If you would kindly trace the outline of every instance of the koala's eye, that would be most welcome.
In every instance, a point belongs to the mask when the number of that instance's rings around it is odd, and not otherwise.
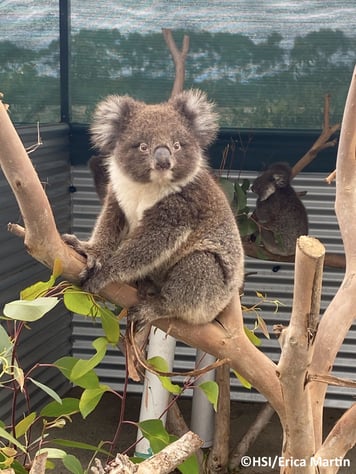
[[[181,145],[180,142],[176,141],[173,145],[173,149],[176,151],[180,150],[181,149]]]
[[[141,143],[139,146],[139,150],[142,152],[147,152],[149,148],[147,144],[145,143]]]

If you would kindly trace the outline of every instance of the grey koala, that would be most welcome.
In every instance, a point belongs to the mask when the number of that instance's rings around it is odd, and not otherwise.
[[[215,138],[218,126],[213,106],[201,91],[184,91],[164,104],[148,105],[127,96],[110,95],[97,106],[91,128],[92,142],[105,159],[109,180],[102,209],[88,243],[80,241],[74,236],[64,234],[63,239],[87,257],[86,267],[81,275],[83,289],[96,293],[110,282],[119,281],[138,286],[140,303],[129,309],[128,316],[138,329],[145,323],[160,318],[178,318],[192,324],[209,323],[227,306],[232,296],[243,285],[244,265],[243,250],[237,225],[225,195],[209,172],[204,150]]]
[[[261,240],[267,250],[276,255],[286,256],[295,254],[296,241],[299,236],[308,234],[308,219],[306,209],[295,191],[291,185],[291,169],[287,163],[274,163],[255,180],[251,188],[252,191],[258,195],[256,206],[253,216],[261,226]]]

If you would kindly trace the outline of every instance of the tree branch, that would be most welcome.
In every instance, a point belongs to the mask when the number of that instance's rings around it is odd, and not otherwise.
[[[330,372],[337,354],[355,317],[356,267],[356,223],[354,217],[356,213],[356,85],[356,67],[355,67],[346,101],[340,137],[336,167],[336,196],[335,209],[344,245],[346,258],[346,271],[344,279],[333,300],[329,305],[321,319],[315,342],[314,354],[310,369],[310,373],[319,373],[326,374]],[[312,394],[316,440],[316,448],[320,447],[322,440],[322,414],[327,386],[313,381],[310,389]]]
[[[298,174],[311,162],[315,159],[319,152],[327,148],[334,147],[337,143],[337,138],[330,140],[330,139],[340,128],[340,124],[337,124],[330,126],[329,120],[330,100],[330,95],[326,94],[324,98],[324,120],[322,132],[321,134],[312,146],[298,162],[293,166],[292,171],[292,177],[294,177]]]
[[[180,51],[177,47],[170,29],[162,29],[163,36],[174,61],[175,69],[175,78],[171,94],[171,98],[183,91],[184,87],[185,73],[185,63],[186,59],[189,49],[189,36],[184,35],[183,39],[182,50]]]
[[[305,386],[305,381],[313,350],[313,342],[319,316],[323,260],[325,252],[324,246],[315,238],[302,236],[297,240],[295,268],[293,308],[289,327],[282,332],[281,338],[282,352],[278,367],[282,391],[285,404],[286,416],[286,425],[285,430],[288,434],[288,441],[283,448],[283,454],[286,458],[291,456],[297,459],[310,459],[315,452],[314,447],[313,419],[309,391]],[[314,468],[310,465],[303,473],[314,472]],[[300,471],[296,470],[295,474]]]

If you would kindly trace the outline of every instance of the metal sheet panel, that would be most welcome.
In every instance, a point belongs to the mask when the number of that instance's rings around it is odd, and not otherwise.
[[[271,336],[268,341],[261,333],[261,350],[273,360],[278,361],[280,352],[279,345],[272,332],[273,324],[287,324],[290,318],[293,292],[294,266],[290,263],[278,263],[246,258],[246,272],[251,273],[246,282],[243,304],[248,307],[259,301],[256,295],[257,291],[266,294],[269,300],[278,299],[281,303],[277,313],[273,304],[261,304],[261,314],[268,326]],[[325,175],[318,173],[302,173],[292,182],[297,191],[308,191],[303,200],[308,211],[310,226],[310,235],[316,236],[324,243],[327,251],[343,253],[343,248],[334,211],[335,186],[326,184],[324,180]],[[72,167],[73,183],[77,191],[73,194],[73,231],[83,238],[87,238],[99,211],[100,205],[95,193],[90,173],[85,166]],[[91,345],[92,340],[101,334],[99,326],[87,319],[75,315],[73,329],[73,352],[76,357],[86,357],[93,353]],[[125,381],[125,361],[123,356],[115,350],[111,350],[97,371],[105,384],[109,383],[117,389],[122,389]],[[354,349],[356,334],[356,328],[353,327],[344,343],[336,360],[333,374],[341,376],[355,377],[355,354]],[[343,271],[329,268],[324,271],[322,303],[321,307],[323,312],[333,297],[343,278]],[[182,370],[194,368],[195,350],[178,342],[175,360],[175,370]],[[343,408],[349,406],[352,402],[351,390],[336,387],[329,389],[326,406]],[[263,397],[256,392],[244,389],[236,378],[231,378],[231,399],[250,401],[262,401]],[[254,313],[246,312],[244,316],[246,325],[253,329],[256,319]],[[129,383],[129,391],[139,392],[143,389],[140,384]],[[249,193],[248,206],[253,210],[255,202],[255,194]],[[257,174],[256,172],[241,173],[241,178],[253,179]]]
[[[22,223],[18,206],[10,188],[4,176],[0,173],[0,253],[1,257],[0,276],[0,304],[1,310],[7,302],[18,299],[20,290],[40,280],[48,279],[50,271],[30,257],[26,252],[22,241],[7,231],[7,222],[14,222]],[[43,143],[38,150],[30,155],[34,165],[45,188],[53,209],[58,228],[62,232],[70,231],[71,213],[71,205],[69,189],[70,181],[69,150],[69,128],[63,124],[55,126],[41,126],[41,134]],[[31,324],[31,330],[25,330],[19,347],[20,362],[22,367],[28,369],[38,362],[47,363],[52,362],[60,357],[71,353],[71,343],[72,321],[70,313],[66,311],[63,305],[59,305],[41,321]],[[56,369],[39,368],[33,374],[34,378],[48,385],[60,394],[65,393],[70,387],[62,375]],[[34,126],[18,128],[19,134],[26,148],[37,142],[37,131]],[[0,390],[0,419],[8,418],[11,408],[11,391]],[[30,393],[31,404],[33,408],[48,400],[48,396],[36,387],[32,385]],[[26,401],[22,398],[19,402],[19,416]]]

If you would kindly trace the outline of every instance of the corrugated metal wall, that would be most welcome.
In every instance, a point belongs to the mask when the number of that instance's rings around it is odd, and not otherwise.
[[[47,280],[51,272],[38,263],[26,253],[22,240],[9,233],[7,229],[8,222],[17,222],[21,224],[21,218],[16,201],[4,176],[0,172],[0,253],[1,257],[0,276],[0,306],[2,311],[4,304],[19,297],[20,290],[40,280]],[[41,126],[41,136],[44,144],[30,156],[33,162],[41,180],[44,184],[54,212],[58,228],[62,232],[70,231],[71,213],[71,204],[69,191],[70,179],[68,126],[62,125],[57,126]],[[24,331],[19,350],[21,366],[25,368],[32,367],[36,362],[49,363],[60,357],[71,353],[71,343],[72,321],[71,316],[61,304],[47,316],[38,322],[30,324],[31,330]],[[58,370],[43,368],[37,370],[32,374],[35,379],[47,384],[53,389],[62,394],[69,389],[69,385]],[[37,142],[37,131],[35,127],[20,127],[18,131],[26,148]],[[0,390],[0,419],[7,417],[11,409],[11,392],[6,390]],[[33,386],[31,393],[31,405],[37,406],[49,398],[44,392]],[[19,414],[25,401],[21,399]]]
[[[289,263],[275,263],[246,258],[246,272],[254,274],[247,279],[243,304],[249,307],[259,301],[254,292],[258,291],[265,293],[270,300],[278,299],[282,304],[277,312],[272,304],[263,304],[261,314],[267,324],[271,334],[270,341],[261,335],[262,342],[261,349],[277,363],[279,356],[279,345],[272,332],[272,325],[282,323],[287,324],[290,319],[293,288],[293,265]],[[315,173],[303,173],[294,180],[294,185],[297,190],[308,192],[303,200],[307,208],[310,222],[310,235],[317,237],[325,244],[327,251],[343,253],[343,249],[334,212],[335,187],[327,185],[323,182],[324,175]],[[87,238],[100,206],[94,190],[91,177],[86,167],[77,166],[72,169],[73,181],[76,191],[73,195],[73,231],[82,238]],[[78,357],[88,357],[92,352],[91,343],[94,338],[101,334],[100,328],[87,319],[75,316],[73,331],[73,354]],[[108,383],[117,389],[122,389],[124,381],[124,370],[125,362],[123,356],[115,350],[110,350],[98,371],[104,383]],[[336,361],[334,369],[335,376],[352,377],[355,372],[355,354],[353,349],[356,337],[356,332],[354,327],[344,344]],[[326,308],[343,279],[343,271],[327,268],[324,273],[322,304],[322,311]],[[178,342],[176,353],[175,370],[190,369],[194,366],[195,350]],[[330,388],[326,405],[336,407],[348,407],[352,401],[351,390],[340,388]],[[263,397],[255,392],[244,389],[234,377],[231,381],[233,399],[252,401],[262,401]],[[255,320],[253,313],[245,313],[245,322],[248,327],[253,327]],[[129,390],[133,392],[140,392],[143,387],[139,384],[130,383]],[[251,192],[247,203],[253,210],[256,197]],[[252,180],[257,173],[248,172],[241,175]]]

